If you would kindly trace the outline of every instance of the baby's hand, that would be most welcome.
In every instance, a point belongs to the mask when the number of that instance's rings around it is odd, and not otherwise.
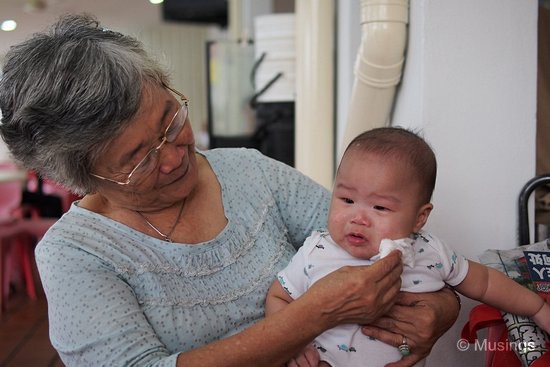
[[[533,317],[533,319],[537,325],[545,331],[550,334],[550,304],[549,304],[545,302],[544,303],[542,307]]]
[[[311,345],[308,345],[297,355],[286,363],[286,367],[316,367],[319,365],[320,359],[319,353],[315,347]]]

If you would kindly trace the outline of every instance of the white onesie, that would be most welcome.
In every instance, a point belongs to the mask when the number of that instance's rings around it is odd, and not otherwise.
[[[395,248],[399,248],[404,253],[403,260],[405,265],[402,277],[402,290],[409,292],[430,292],[439,290],[447,284],[454,286],[462,282],[468,272],[468,263],[466,259],[425,231],[415,234],[409,239],[394,241],[384,240],[379,254],[368,260],[354,258],[335,243],[327,232],[313,231],[285,269],[278,273],[278,280],[293,299],[297,298],[319,279],[343,266],[369,265]],[[366,336],[362,333],[359,325],[347,324],[328,330],[315,339],[314,344],[320,353],[321,359],[336,367],[376,367],[400,360],[401,356],[397,348]],[[421,366],[425,363],[421,362],[415,366]]]

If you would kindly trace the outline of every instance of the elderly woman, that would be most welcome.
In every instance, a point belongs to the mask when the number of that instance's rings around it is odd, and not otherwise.
[[[247,149],[225,149],[197,152],[188,116],[189,102],[186,96],[171,87],[165,72],[147,56],[137,40],[100,27],[94,19],[86,16],[67,16],[59,20],[48,33],[38,34],[8,51],[0,83],[1,133],[12,154],[21,163],[85,196],[48,231],[36,250],[37,263],[48,301],[51,340],[66,366],[276,366],[284,363],[324,330],[343,323],[371,324],[365,332],[397,347],[405,334],[413,354],[398,364],[406,367],[425,356],[442,333],[455,321],[459,307],[450,290],[431,295],[398,294],[402,267],[398,253],[371,267],[348,267],[331,274],[283,311],[264,319],[264,301],[269,284],[310,232],[326,224],[329,192],[291,168]]]

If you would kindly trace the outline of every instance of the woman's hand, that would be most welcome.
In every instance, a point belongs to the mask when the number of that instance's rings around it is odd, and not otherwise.
[[[317,310],[321,312],[321,320],[326,322],[325,326],[326,330],[337,325],[350,323],[361,324],[369,324],[388,312],[394,304],[401,285],[400,278],[403,268],[399,251],[394,251],[390,255],[370,266],[347,266],[329,274],[317,282],[303,295],[298,300],[309,302]]]
[[[320,361],[320,356],[318,351],[313,345],[308,345],[296,356],[286,363],[285,367],[317,367]]]
[[[389,364],[385,367],[402,367],[411,366],[427,356],[435,343],[453,324],[457,319],[460,307],[455,296],[451,290],[445,288],[437,292],[429,293],[412,293],[402,292],[398,295],[395,306],[384,316],[378,319],[368,326],[363,327],[363,333],[391,345],[397,347],[402,344],[405,336],[410,349],[411,354],[397,362]]]

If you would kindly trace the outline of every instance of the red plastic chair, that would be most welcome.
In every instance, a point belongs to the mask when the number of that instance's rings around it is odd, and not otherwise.
[[[80,199],[81,197],[73,193],[59,184],[46,178],[39,178],[37,174],[33,171],[29,171],[28,178],[27,187],[26,187],[28,191],[36,193],[41,193],[47,195],[51,195],[59,197],[61,199],[62,207],[62,212],[64,213],[68,211],[73,201]]]
[[[500,311],[492,307],[485,304],[480,304],[472,309],[469,316],[469,320],[464,326],[461,333],[461,338],[466,340],[471,344],[475,343],[477,339],[477,331],[483,329],[488,328],[487,341],[488,345],[498,346],[486,351],[486,356],[485,367],[523,367],[520,360],[511,348],[501,348],[508,343],[508,332]],[[530,364],[530,367],[546,367],[550,366],[550,353],[548,352]]]
[[[20,180],[26,176],[21,174],[17,167],[12,164],[0,164],[0,172],[5,181],[0,183],[0,314],[5,308],[5,301],[9,294],[9,285],[17,270],[23,273],[28,296],[32,299],[36,299],[37,297],[33,274],[33,250],[34,246],[57,219],[39,218],[33,210],[27,211],[21,205],[22,187],[24,183]],[[31,217],[26,218],[27,214]]]
[[[68,211],[73,201],[77,200],[81,198],[80,196],[74,194],[57,183],[52,181],[48,179],[44,179],[43,184],[43,192],[46,194],[53,194],[59,196],[62,200],[62,208],[64,213]]]

